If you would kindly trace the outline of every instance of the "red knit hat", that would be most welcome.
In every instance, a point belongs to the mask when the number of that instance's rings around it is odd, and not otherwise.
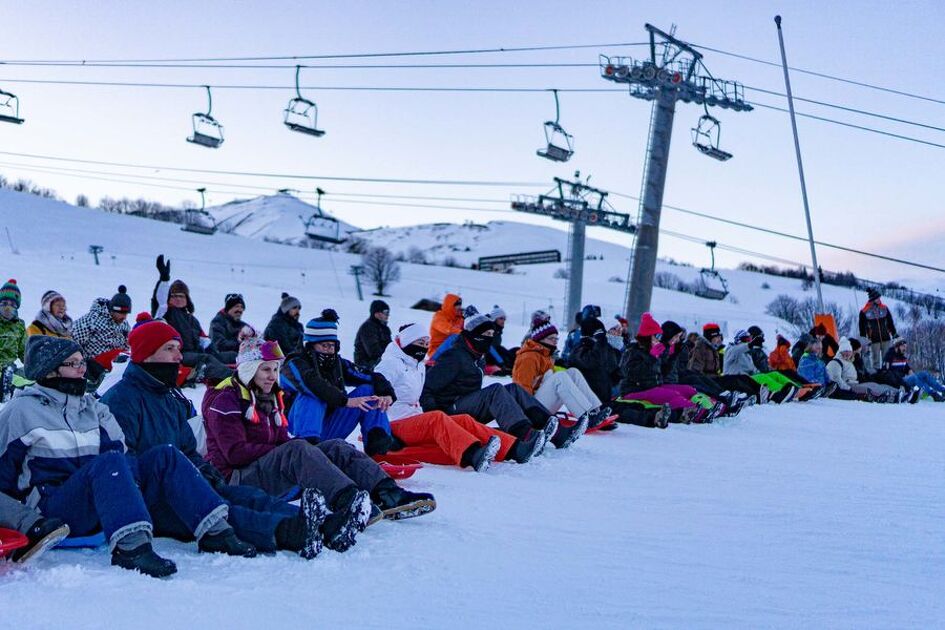
[[[721,331],[720,326],[715,323],[706,323],[703,327],[703,333],[707,338],[711,336],[710,333],[720,333]]]
[[[650,313],[643,313],[637,333],[637,337],[645,337],[658,335],[662,334],[662,326],[654,319]]]
[[[160,320],[152,320],[139,323],[134,327],[129,335],[128,340],[131,350],[131,359],[133,363],[140,363],[151,356],[167,342],[173,340],[182,341],[179,333],[168,324]]]

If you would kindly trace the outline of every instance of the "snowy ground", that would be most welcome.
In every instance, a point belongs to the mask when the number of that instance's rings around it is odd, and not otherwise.
[[[569,452],[556,452],[526,466],[500,465],[483,475],[433,466],[423,470],[407,485],[436,493],[440,507],[428,517],[401,523],[382,523],[367,531],[353,550],[343,555],[327,552],[311,563],[288,554],[252,560],[200,557],[191,546],[160,540],[158,548],[179,563],[180,573],[169,581],[158,581],[110,568],[105,552],[55,551],[31,567],[0,576],[0,611],[8,628],[163,628],[183,626],[217,628],[300,627],[478,627],[618,628],[635,627],[941,627],[945,620],[945,549],[943,545],[945,408],[926,403],[908,408],[823,401],[748,411],[738,418],[710,426],[673,427],[666,431],[622,427],[612,435],[586,436]]]
[[[179,563],[180,573],[169,581],[157,581],[109,567],[105,551],[54,551],[24,570],[0,566],[0,628],[193,628],[328,627],[663,627],[945,627],[945,405],[887,406],[817,401],[751,410],[726,423],[661,431],[622,427],[614,434],[583,438],[570,452],[553,453],[524,467],[501,465],[484,475],[429,466],[406,484],[436,493],[440,507],[429,517],[402,523],[382,523],[365,533],[356,548],[344,555],[328,552],[310,564],[288,554],[251,560],[197,556],[194,546],[159,540],[158,548]],[[0,190],[0,218],[18,254],[0,253],[0,280],[16,276],[25,295],[21,316],[31,320],[43,291],[52,287],[66,294],[73,317],[83,314],[94,297],[112,295],[120,282],[128,285],[137,311],[146,309],[155,277],[153,256],[166,252],[174,261],[174,273],[189,283],[200,319],[206,327],[228,291],[241,290],[247,299],[246,319],[263,327],[286,289],[302,300],[304,318],[329,305],[341,312],[343,350],[348,353],[365,310],[346,271],[356,256],[280,246],[223,234],[207,237],[182,233],[177,226],[77,208]],[[460,269],[403,265],[403,280],[393,287],[392,320],[428,322],[431,314],[408,309],[417,299],[459,289],[465,301],[486,308],[500,302],[509,312],[508,340],[519,339],[530,310],[554,306],[560,324],[564,281],[552,277],[557,264],[523,268],[521,275],[484,274]],[[659,289],[654,295],[654,314],[696,330],[704,321],[718,321],[729,330],[759,322],[771,338],[782,323],[764,314],[764,305],[781,292],[804,297],[797,281],[727,271],[735,301],[713,302]],[[588,261],[585,296],[612,315],[622,302],[624,286],[606,279],[626,272],[626,261],[609,254],[604,261]],[[106,247],[102,266],[94,266],[86,249],[93,242]],[[826,287],[828,299],[858,303],[852,292]],[[698,271],[672,268],[687,281]]]

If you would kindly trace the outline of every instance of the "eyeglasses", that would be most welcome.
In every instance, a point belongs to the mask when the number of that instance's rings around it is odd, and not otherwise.
[[[171,293],[168,298],[175,299],[186,299],[187,295],[183,293]]]
[[[60,367],[66,367],[74,369],[79,369],[79,368],[87,366],[87,361],[84,359],[68,362],[63,362]]]

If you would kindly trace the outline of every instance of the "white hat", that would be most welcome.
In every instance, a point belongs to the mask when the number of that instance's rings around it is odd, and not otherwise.
[[[423,327],[416,323],[409,323],[402,327],[397,334],[397,339],[401,347],[407,346],[423,338],[429,338],[429,332]]]

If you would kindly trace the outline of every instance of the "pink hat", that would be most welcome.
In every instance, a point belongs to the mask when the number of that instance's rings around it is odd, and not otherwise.
[[[654,319],[650,313],[643,313],[637,333],[637,337],[649,337],[662,334],[662,326]]]

